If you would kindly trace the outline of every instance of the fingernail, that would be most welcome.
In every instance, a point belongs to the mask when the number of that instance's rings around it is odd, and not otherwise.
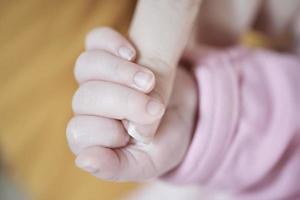
[[[137,87],[144,90],[148,90],[151,86],[152,78],[153,80],[153,75],[149,73],[141,71],[137,72],[134,76],[134,82]]]
[[[129,48],[125,46],[123,46],[119,48],[118,52],[121,57],[127,60],[132,60],[134,56],[134,54],[133,50],[132,50]]]
[[[147,109],[146,107],[148,113],[151,115],[156,116],[161,116],[164,112],[164,105],[157,100],[153,99],[152,99],[148,102],[147,107]]]
[[[136,140],[145,144],[149,144],[151,140],[151,138],[143,136],[142,134],[138,132],[136,128],[133,124],[129,122],[128,125],[128,126],[127,130],[129,135]]]
[[[75,161],[76,165],[80,168],[88,172],[92,173],[96,173],[98,171],[98,167],[94,164],[93,163],[90,159],[86,159],[81,157],[77,157],[77,159]]]

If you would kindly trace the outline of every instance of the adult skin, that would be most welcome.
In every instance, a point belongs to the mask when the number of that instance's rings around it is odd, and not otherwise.
[[[163,104],[167,105],[170,97],[176,72],[176,67],[178,64],[179,59],[183,52],[192,30],[202,0],[162,0],[158,1],[148,0],[140,0],[138,2],[134,17],[129,32],[129,37],[138,51],[136,62],[148,68],[155,74],[156,81],[156,85],[154,89],[149,95],[159,99]],[[129,121],[128,130],[129,134],[133,137],[144,142],[150,142],[154,135],[160,122],[158,121],[154,123],[146,125],[134,124]]]

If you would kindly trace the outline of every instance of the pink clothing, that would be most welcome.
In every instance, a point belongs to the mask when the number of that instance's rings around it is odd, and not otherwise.
[[[266,200],[285,199],[300,199],[300,59],[296,56],[271,52],[263,50],[249,50],[241,48],[235,48],[230,50],[214,52],[198,59],[195,72],[199,87],[199,103],[198,120],[195,133],[188,151],[184,160],[177,168],[165,175],[163,179],[176,183],[193,184],[198,184],[229,191],[238,199]]]

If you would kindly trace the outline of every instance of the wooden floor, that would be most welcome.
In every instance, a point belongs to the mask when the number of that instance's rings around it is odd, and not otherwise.
[[[127,29],[134,7],[135,2],[131,0],[31,0],[22,1],[0,0],[0,132],[1,152],[5,161],[10,165],[13,172],[34,199],[43,200],[116,200],[137,186],[133,184],[125,184],[111,183],[100,181],[74,167],[74,158],[67,146],[65,136],[66,123],[72,114],[70,104],[72,95],[77,86],[73,78],[72,71],[74,61],[83,49],[84,35],[94,26],[109,25],[123,32]]]

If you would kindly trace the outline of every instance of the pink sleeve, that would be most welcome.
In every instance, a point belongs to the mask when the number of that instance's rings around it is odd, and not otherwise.
[[[239,199],[262,199],[266,200],[283,199],[300,199],[300,72],[300,60],[296,56],[274,53],[262,50],[248,50],[240,48],[236,48],[225,52],[215,52],[200,60],[195,72],[199,87],[199,118],[195,133],[189,149],[183,162],[174,170],[165,175],[163,179],[176,183],[193,184],[199,184],[229,191]]]

